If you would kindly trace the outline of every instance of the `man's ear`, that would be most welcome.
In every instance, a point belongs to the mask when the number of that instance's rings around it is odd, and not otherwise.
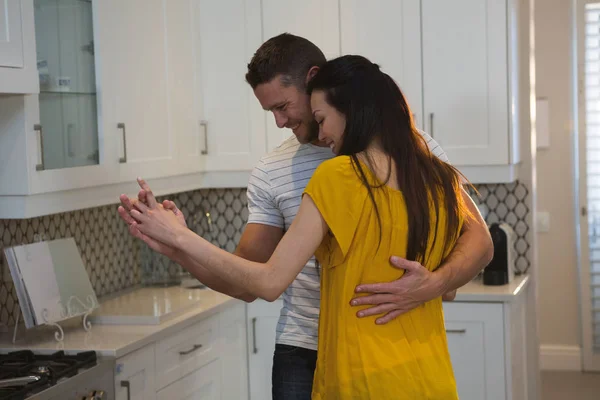
[[[319,67],[318,66],[315,66],[311,67],[307,74],[305,82],[306,86],[307,85],[317,73],[319,71]]]

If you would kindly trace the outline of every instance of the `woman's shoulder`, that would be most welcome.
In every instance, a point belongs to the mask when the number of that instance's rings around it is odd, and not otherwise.
[[[315,176],[322,178],[332,178],[351,177],[354,175],[354,171],[353,162],[350,156],[337,156],[333,158],[325,161],[319,165],[315,172]]]

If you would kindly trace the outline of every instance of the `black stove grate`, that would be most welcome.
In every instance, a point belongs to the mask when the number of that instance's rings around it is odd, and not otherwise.
[[[79,370],[92,367],[96,364],[97,360],[96,353],[92,351],[83,352],[72,355],[67,355],[62,351],[49,355],[37,355],[27,350],[0,355],[0,383],[4,380],[30,376],[37,376],[41,378],[38,381],[21,386],[8,387],[4,388],[0,387],[0,400],[22,400],[36,393],[38,393],[54,385],[61,380],[71,377],[77,374]]]

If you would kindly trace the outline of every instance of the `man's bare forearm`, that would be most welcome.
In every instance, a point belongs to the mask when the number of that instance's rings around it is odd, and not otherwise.
[[[481,216],[477,208],[469,196],[465,194],[465,200],[472,215],[465,223],[461,236],[459,237],[453,250],[446,259],[434,273],[437,277],[439,295],[455,290],[463,286],[473,279],[491,260],[493,256],[493,245],[487,225]]]

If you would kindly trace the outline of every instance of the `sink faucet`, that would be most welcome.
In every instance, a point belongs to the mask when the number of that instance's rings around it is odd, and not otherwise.
[[[211,215],[209,211],[206,211],[203,213],[207,220],[208,228],[209,232],[213,232],[213,224]],[[200,212],[195,215],[193,220],[194,224],[197,224],[199,222],[201,213]]]

